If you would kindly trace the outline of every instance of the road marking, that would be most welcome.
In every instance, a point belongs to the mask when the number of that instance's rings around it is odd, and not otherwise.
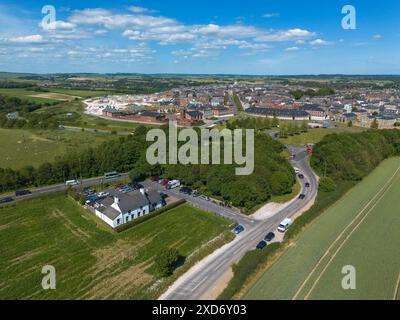
[[[400,272],[398,278],[396,285],[394,294],[393,299],[393,300],[397,300],[397,298],[400,288]]]
[[[317,262],[317,263],[311,271],[298,289],[295,294],[292,298],[292,300],[296,300],[299,295],[303,289],[322,262],[328,255],[332,249],[335,245],[351,227],[371,204],[375,201],[375,199],[379,197],[383,189],[384,191],[383,196],[391,185],[392,185],[393,181],[400,170],[400,165],[395,172],[385,184],[375,195],[363,208],[351,222],[347,226],[331,244],[324,254]]]

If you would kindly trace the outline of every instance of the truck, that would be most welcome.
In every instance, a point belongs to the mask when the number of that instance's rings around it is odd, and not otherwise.
[[[66,186],[70,186],[70,187],[79,185],[80,184],[79,180],[70,180],[65,182]]]
[[[282,221],[278,227],[278,229],[277,230],[282,233],[286,232],[289,229],[290,225],[294,222],[291,219],[287,218],[286,219]]]

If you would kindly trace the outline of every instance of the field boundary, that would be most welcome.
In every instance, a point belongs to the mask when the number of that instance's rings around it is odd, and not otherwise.
[[[394,294],[393,299],[393,300],[397,300],[397,297],[399,293],[400,287],[400,272],[398,278],[396,285]]]
[[[400,169],[400,165],[395,172],[385,184],[375,195],[363,208],[357,215],[346,227],[339,235],[331,244],[308,275],[296,292],[292,299],[292,300],[296,300],[299,295],[318,268],[322,263],[322,262],[328,255],[335,245],[341,240],[344,235],[351,227],[362,215],[375,200],[379,198],[375,204],[367,212],[367,213],[358,223],[344,240],[329,261],[317,279],[314,283],[312,287],[305,297],[306,300],[311,292],[315,287],[319,280],[327,269],[334,258],[353,233],[369,214],[372,210],[379,203],[386,193],[392,186]]]

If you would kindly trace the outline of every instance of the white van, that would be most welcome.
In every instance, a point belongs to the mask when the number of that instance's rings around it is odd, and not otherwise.
[[[81,183],[77,180],[70,180],[65,182],[66,186],[75,186],[80,184]]]
[[[177,188],[181,186],[181,184],[179,180],[173,180],[169,182],[167,186],[167,189],[172,189]]]
[[[296,167],[294,167],[294,170],[296,174],[300,174],[301,172],[301,170]]]
[[[291,219],[287,218],[288,219],[283,220],[278,227],[278,231],[283,233],[287,231],[288,230],[290,226],[293,222]]]

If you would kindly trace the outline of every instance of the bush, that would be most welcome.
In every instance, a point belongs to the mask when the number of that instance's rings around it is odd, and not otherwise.
[[[169,249],[164,249],[159,252],[155,259],[155,266],[156,274],[161,277],[167,277],[171,275],[176,267],[178,262],[180,259],[180,255],[177,249],[171,248]]]
[[[336,190],[336,185],[333,179],[329,177],[324,177],[320,179],[319,184],[319,190],[321,191],[328,192],[332,192]]]

